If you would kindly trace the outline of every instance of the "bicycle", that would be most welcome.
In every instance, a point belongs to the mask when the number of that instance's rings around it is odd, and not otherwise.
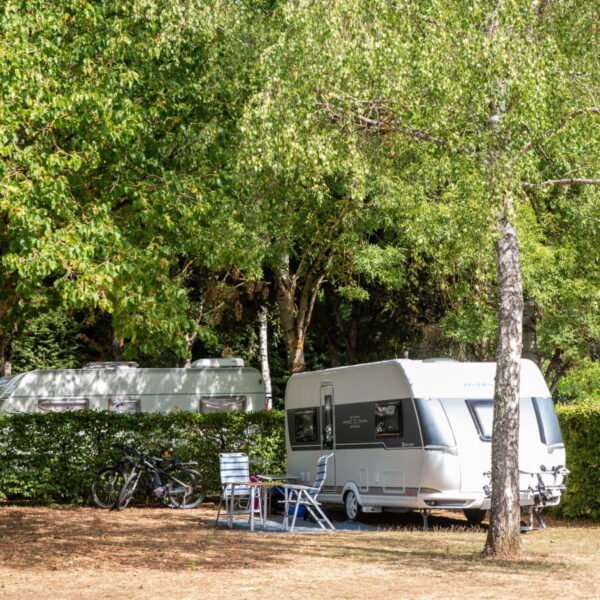
[[[201,477],[200,473],[190,468],[196,462],[182,462],[175,458],[156,457],[144,452],[137,452],[137,456],[134,460],[134,464],[121,489],[115,507],[119,510],[124,510],[130,504],[141,481],[149,495],[153,495],[167,504],[170,508],[187,509],[195,508],[200,505],[204,499],[205,495],[201,485]]]
[[[105,466],[97,473],[91,487],[91,496],[93,501],[96,506],[106,509],[110,509],[114,508],[118,500],[120,492],[135,464],[134,459],[129,455],[135,452],[132,447],[115,443],[112,447],[117,448],[123,451],[123,455],[114,463]]]

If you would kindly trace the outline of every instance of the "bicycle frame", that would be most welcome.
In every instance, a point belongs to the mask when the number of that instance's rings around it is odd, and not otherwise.
[[[166,469],[157,466],[157,462],[166,460],[158,457],[149,457],[143,456],[137,462],[130,473],[135,475],[135,482],[130,493],[134,494],[144,473],[151,477],[152,489],[152,493],[158,498],[170,497],[173,492],[178,490],[174,490],[169,486],[173,483],[187,489],[188,485],[178,479],[169,471],[176,468],[184,468],[197,463],[190,462],[185,463],[171,460],[167,461],[169,465]]]

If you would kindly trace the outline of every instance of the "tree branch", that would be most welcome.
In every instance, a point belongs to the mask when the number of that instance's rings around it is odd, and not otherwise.
[[[553,137],[559,133],[575,118],[579,116],[592,113],[593,114],[600,114],[600,107],[594,106],[572,111],[563,119],[555,129],[549,130],[537,138],[526,143],[517,154],[517,157],[520,157],[536,145]]]
[[[363,108],[367,108],[367,114],[359,112],[351,116],[365,129],[374,129],[382,133],[396,132],[408,137],[430,142],[438,146],[448,146],[447,140],[435,136],[425,131],[417,129],[400,126],[391,112],[380,100],[372,100],[374,101],[365,102]],[[317,105],[325,108],[331,120],[335,122],[342,121],[345,115],[343,108],[334,105],[330,102],[326,100],[317,101]],[[388,112],[388,117],[383,119],[380,115],[381,112]],[[375,119],[371,114],[375,113]]]
[[[522,185],[525,188],[529,188],[553,186],[583,185],[600,185],[600,179],[588,178],[567,178],[561,179],[548,180],[536,183],[528,182],[523,182]]]

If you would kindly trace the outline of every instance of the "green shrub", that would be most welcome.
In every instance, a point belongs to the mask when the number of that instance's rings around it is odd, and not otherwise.
[[[69,413],[0,415],[0,495],[18,495],[39,503],[56,502],[76,504],[89,501],[89,489],[96,470],[120,455],[111,445],[116,442],[129,443],[147,451],[158,453],[171,447],[182,460],[197,460],[208,492],[217,495],[219,488],[219,451],[243,451],[252,459],[267,461],[257,471],[285,470],[284,420],[282,411],[240,413],[196,414],[192,413],[119,415],[94,411],[83,411]],[[592,403],[573,405],[557,405],[557,410],[566,447],[567,465],[571,472],[566,493],[556,511],[564,517],[600,520],[600,405]]]
[[[593,361],[588,359],[583,361],[561,378],[554,396],[557,401],[562,404],[574,404],[582,402],[595,402],[600,404],[600,361]]]
[[[591,402],[574,405],[557,405],[557,412],[560,422],[566,448],[567,466],[571,472],[568,480],[567,491],[562,500],[557,512],[566,517],[600,520],[600,405]]]
[[[92,481],[98,469],[118,457],[120,453],[111,446],[115,443],[127,443],[155,454],[170,448],[183,460],[197,460],[208,493],[219,493],[219,468],[218,453],[228,451],[241,451],[247,453],[251,459],[265,461],[264,466],[257,466],[257,471],[284,469],[285,456],[283,413],[278,411],[247,413],[233,413],[197,414],[193,413],[120,415],[94,411],[83,411],[48,414],[0,415],[0,495],[15,495],[41,503],[56,502],[74,504],[87,502]]]

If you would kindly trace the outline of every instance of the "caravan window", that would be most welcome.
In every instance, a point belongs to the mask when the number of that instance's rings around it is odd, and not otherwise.
[[[401,401],[375,402],[375,427],[376,437],[391,436],[403,436],[402,407]]]
[[[134,414],[140,412],[140,406],[141,400],[138,398],[124,397],[126,398],[110,398],[108,406],[110,412],[121,414]]]
[[[419,417],[423,439],[424,446],[441,446],[450,447],[455,446],[455,440],[447,417],[443,407],[438,399],[415,399],[415,403]]]
[[[493,423],[493,400],[467,400],[466,402],[480,437],[484,441],[491,441],[492,437]]]
[[[310,409],[296,411],[294,415],[294,434],[295,442],[316,442],[318,438],[317,431],[317,411],[316,408]]]
[[[240,412],[245,412],[247,407],[247,400],[246,396],[211,396],[213,397],[200,398],[198,407],[199,413],[206,413],[229,412],[235,411]]]
[[[89,408],[89,403],[87,399],[42,399],[38,401],[37,408],[38,412],[44,413],[53,412],[59,412],[75,410],[85,410]]]
[[[547,445],[562,444],[563,440],[558,420],[551,398],[533,398],[533,403],[541,439],[542,443]]]

